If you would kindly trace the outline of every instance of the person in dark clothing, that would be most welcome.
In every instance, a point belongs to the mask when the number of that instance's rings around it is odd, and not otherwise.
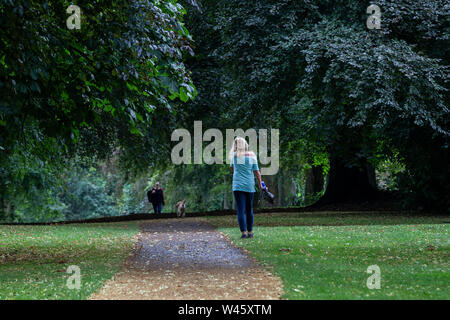
[[[162,211],[162,206],[165,205],[164,198],[163,190],[164,189],[160,188],[160,184],[158,181],[153,188],[147,192],[148,201],[153,204],[154,212],[155,214],[163,212]]]

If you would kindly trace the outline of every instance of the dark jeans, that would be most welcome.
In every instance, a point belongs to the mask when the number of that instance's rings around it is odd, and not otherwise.
[[[253,192],[233,191],[236,203],[238,221],[241,232],[245,231],[252,232],[253,224],[253,202],[254,194]]]
[[[156,214],[161,213],[162,211],[162,203],[152,203],[155,215]]]

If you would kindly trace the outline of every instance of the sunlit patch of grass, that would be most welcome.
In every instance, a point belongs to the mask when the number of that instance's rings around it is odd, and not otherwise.
[[[98,290],[105,281],[109,279],[120,269],[125,258],[132,251],[133,237],[138,231],[137,222],[121,222],[119,223],[78,224],[47,226],[0,226],[0,299],[86,299],[89,295]],[[81,275],[81,289],[69,289],[66,284],[71,274],[65,273],[69,265],[76,265],[80,267]]]
[[[276,214],[255,215],[255,238],[241,240],[235,217],[212,217],[207,219],[218,226],[220,231],[226,234],[235,245],[243,247],[264,264],[273,267],[275,273],[282,279],[285,293],[283,298],[290,299],[450,299],[450,292],[448,285],[450,281],[450,246],[448,217],[374,216],[372,213],[372,220],[367,214],[361,217],[351,215],[347,217],[339,215],[338,221],[333,221],[331,213],[321,217],[307,216],[303,213],[298,215],[292,214],[274,215]],[[367,268],[371,265],[379,265],[381,272],[381,289],[367,289],[366,282],[368,277]]]

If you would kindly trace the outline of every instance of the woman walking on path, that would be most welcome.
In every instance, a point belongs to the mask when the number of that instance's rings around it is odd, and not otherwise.
[[[230,167],[233,173],[233,178],[232,189],[236,203],[238,222],[242,234],[241,238],[253,238],[253,202],[255,190],[254,186],[255,182],[254,177],[256,176],[260,188],[263,189],[261,177],[255,153],[248,150],[248,144],[245,139],[241,137],[237,137],[234,141],[233,146],[230,152]]]

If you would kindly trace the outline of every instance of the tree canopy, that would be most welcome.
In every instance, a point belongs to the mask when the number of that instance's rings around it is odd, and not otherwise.
[[[448,59],[448,13],[445,1],[427,1],[410,5],[410,1],[374,1],[382,10],[381,30],[369,30],[366,25],[368,2],[352,1],[271,1],[214,1],[217,6],[212,18],[215,31],[220,34],[221,45],[211,53],[220,62],[223,72],[220,95],[227,98],[228,112],[238,124],[262,127],[276,126],[282,128],[280,134],[284,148],[296,141],[304,141],[303,154],[315,149],[326,152],[335,165],[362,168],[368,162],[376,164],[377,160],[398,155],[407,165],[409,183],[402,189],[407,193],[413,192],[423,200],[428,197],[428,204],[437,203],[448,208],[448,189],[441,178],[449,173],[445,162],[449,160]],[[353,181],[343,187],[339,197],[354,198],[351,185],[356,192],[362,187]]]
[[[2,201],[6,200],[8,194],[14,194],[9,186],[22,185],[31,168],[25,168],[19,173],[15,168],[14,155],[48,166],[63,161],[66,154],[83,153],[83,148],[89,154],[104,157],[118,147],[132,146],[152,134],[152,115],[170,113],[177,100],[184,102],[195,97],[196,90],[183,63],[184,56],[193,54],[190,35],[183,23],[184,8],[174,0],[154,1],[135,0],[131,1],[82,1],[78,3],[81,10],[81,29],[69,29],[66,25],[68,1],[18,1],[0,0],[0,21],[3,27],[0,36],[0,91],[0,142],[2,171],[0,176]]]
[[[274,187],[282,205],[306,204],[306,195],[321,204],[351,201],[368,201],[379,198],[380,170],[388,171],[386,185],[394,186],[402,196],[404,207],[424,207],[448,211],[450,207],[449,128],[449,25],[448,4],[443,0],[410,1],[304,0],[297,1],[185,0],[80,1],[81,29],[66,28],[68,1],[0,0],[0,130],[0,195],[4,216],[27,208],[56,213],[111,212],[119,208],[142,208],[146,189],[159,178],[168,187],[170,201],[183,196],[178,187],[183,185],[194,209],[205,210],[231,207],[228,170],[214,166],[175,166],[170,162],[171,132],[178,128],[192,129],[194,120],[202,120],[204,128],[280,128],[280,174],[266,178]],[[379,6],[381,11],[380,29],[369,29],[367,7],[372,4]],[[83,209],[85,193],[104,195],[91,197]]]

